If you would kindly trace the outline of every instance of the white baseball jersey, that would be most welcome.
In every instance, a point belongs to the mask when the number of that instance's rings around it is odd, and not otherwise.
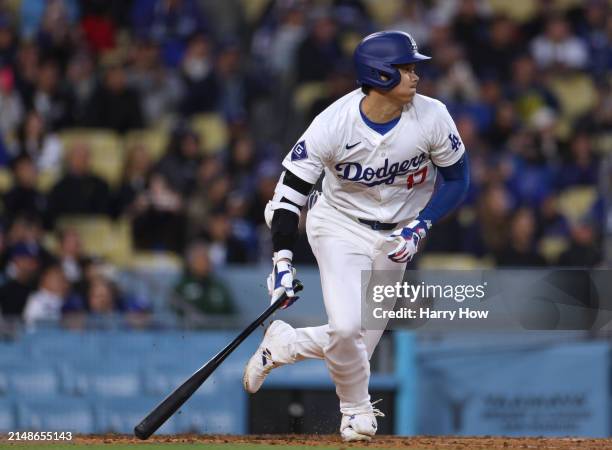
[[[455,125],[445,106],[439,101],[416,93],[412,102],[404,107],[398,123],[383,136],[365,124],[360,112],[360,103],[364,96],[359,88],[339,99],[317,116],[283,161],[284,167],[307,182],[315,183],[324,169],[323,193],[328,203],[340,211],[356,218],[392,223],[414,219],[427,204],[433,192],[436,175],[436,166],[444,167],[452,165],[460,159],[465,150]]]

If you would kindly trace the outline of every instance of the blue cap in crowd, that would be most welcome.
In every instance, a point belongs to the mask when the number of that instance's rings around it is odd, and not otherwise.
[[[11,247],[10,252],[11,258],[24,257],[28,257],[37,258],[40,253],[40,248],[37,243],[23,242],[19,242]]]

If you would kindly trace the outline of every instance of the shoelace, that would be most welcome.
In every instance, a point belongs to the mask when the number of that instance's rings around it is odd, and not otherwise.
[[[385,415],[382,411],[377,408],[373,408],[373,415],[377,417],[385,417]],[[376,404],[382,401],[382,399],[379,399],[371,403],[372,407]]]

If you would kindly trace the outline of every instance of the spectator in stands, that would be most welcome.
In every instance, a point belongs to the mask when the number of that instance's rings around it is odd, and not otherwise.
[[[312,105],[308,113],[309,120],[312,121],[315,117],[336,100],[354,89],[355,85],[352,69],[343,64],[344,65],[337,65],[328,75],[326,79],[326,95],[316,100]]]
[[[11,19],[5,12],[0,15],[0,66],[5,67],[10,65],[14,62],[16,51],[16,39],[14,27]]]
[[[15,86],[23,102],[24,99],[27,92],[33,90],[37,75],[38,75],[39,53],[39,49],[35,42],[27,41],[22,41],[18,47],[16,59],[14,66]]]
[[[258,235],[256,226],[247,219],[249,205],[247,192],[235,190],[228,194],[225,204],[226,209],[233,235],[245,245],[247,252],[249,261],[256,261],[258,250]]]
[[[420,2],[416,2],[404,1],[400,12],[394,23],[389,28],[389,29],[407,32],[424,48],[429,45],[430,33],[430,23],[431,19],[428,15],[426,10]],[[466,30],[461,30],[461,32],[456,34],[458,37],[467,36]],[[471,24],[466,27],[469,31],[476,30],[481,27],[472,27]],[[471,48],[469,44],[464,47]],[[463,5],[470,2],[462,2]]]
[[[531,51],[533,56],[539,67],[546,69],[565,68],[576,69],[580,69],[586,66],[588,58],[588,52],[584,41],[574,35],[567,20],[558,14],[549,18],[545,26],[545,32],[534,39],[531,44]]]
[[[220,93],[217,79],[213,71],[213,65],[212,44],[206,36],[202,35],[196,35],[190,39],[180,67],[181,78],[184,86],[184,93],[180,108],[180,111],[185,115],[189,116],[196,113],[213,111],[218,109],[219,103]]]
[[[0,288],[0,310],[4,318],[20,318],[30,295],[36,288],[36,280],[40,264],[39,257],[40,249],[38,245],[30,243],[20,242],[15,244],[8,249],[9,258],[9,263],[6,270],[6,281]]]
[[[45,11],[38,32],[37,40],[43,51],[47,55],[57,63],[63,72],[71,55],[79,44],[82,35],[77,24],[79,13],[78,5],[76,4],[78,0],[50,0],[45,3]]]
[[[473,52],[471,62],[474,69],[481,77],[484,76],[492,77],[507,82],[511,75],[511,66],[512,62],[522,50],[522,41],[516,25],[513,21],[506,17],[501,16],[495,18],[491,23],[486,38],[476,47],[472,47]]]
[[[92,172],[89,146],[84,142],[76,142],[68,154],[66,172],[62,177],[53,187],[48,198],[48,215],[51,225],[59,217],[63,215],[104,215],[109,213],[110,199],[110,192],[107,183]]]
[[[463,56],[463,51],[457,44],[449,43],[435,51],[437,56],[433,61],[428,75],[436,84],[435,88],[438,96],[448,102],[472,102],[478,99],[478,82],[470,66]]]
[[[135,247],[140,249],[172,251],[178,253],[182,251],[185,238],[185,228],[184,201],[180,194],[173,189],[162,174],[154,173],[150,178],[144,202],[135,202],[136,212],[132,224],[133,239]]]
[[[535,220],[533,211],[527,208],[521,208],[515,212],[511,220],[510,236],[503,249],[496,256],[497,264],[501,266],[527,267],[534,266],[544,266],[546,263],[543,257],[537,253],[535,246]]]
[[[612,68],[612,50],[610,43],[612,40],[612,8],[610,4],[604,0],[590,0],[586,2],[585,10],[578,27],[578,34],[585,42],[589,51],[588,64],[589,69],[597,78],[604,77]]]
[[[118,293],[115,286],[108,280],[103,277],[97,277],[93,279],[89,285],[87,295],[87,306],[90,313],[96,315],[106,315],[111,314],[118,310]]]
[[[99,127],[112,129],[119,133],[124,133],[129,130],[141,128],[144,123],[141,107],[141,99],[139,93],[128,85],[126,69],[122,61],[118,60],[112,60],[107,63],[104,73],[102,82],[95,91],[92,102],[94,112],[93,125]]]
[[[269,78],[261,73],[251,73],[243,62],[243,55],[237,41],[229,41],[220,46],[214,70],[219,91],[218,108],[227,117],[239,117],[248,115],[254,102],[266,92],[272,89]],[[253,115],[252,120],[257,119]]]
[[[46,197],[37,190],[37,170],[31,158],[25,154],[14,159],[12,163],[13,186],[9,191],[5,193],[3,198],[4,206],[4,213],[9,220],[14,219],[17,215],[24,214],[42,218],[46,208]]]
[[[235,187],[246,192],[251,191],[254,186],[254,173],[258,161],[256,144],[253,138],[250,134],[244,134],[239,136],[230,143],[226,164],[226,172],[232,175]]]
[[[219,163],[219,171],[214,173],[209,179],[204,172],[208,169],[205,167],[201,169],[197,187],[193,194],[189,197],[187,206],[188,224],[188,233],[191,238],[200,235],[207,222],[210,211],[217,209],[223,209],[231,188],[231,179],[229,175],[222,171],[222,167]],[[210,158],[211,160],[217,158]]]
[[[503,184],[498,182],[488,186],[483,189],[482,193],[479,197],[476,209],[476,217],[472,224],[465,229],[463,236],[465,251],[480,256],[500,252],[509,239],[509,219],[513,205],[510,193],[504,188]]]
[[[495,106],[495,113],[493,122],[484,135],[490,148],[497,152],[503,151],[502,145],[509,140],[509,138],[513,136],[519,125],[516,111],[512,103],[508,101],[503,101]]]
[[[558,196],[554,194],[551,194],[542,201],[537,211],[537,230],[536,235],[538,238],[547,237],[561,237],[568,236],[570,231],[570,226],[565,216],[559,211],[558,202]]]
[[[95,66],[95,62],[92,55],[87,52],[79,52],[72,56],[68,64],[66,71],[66,76],[70,111],[69,126],[81,127],[92,126],[95,120],[95,110],[96,106],[91,102],[97,85]]]
[[[183,195],[189,195],[195,186],[197,173],[202,159],[202,154],[199,136],[191,129],[184,127],[177,127],[173,132],[165,154],[156,166],[155,171],[162,175],[173,190]]]
[[[231,225],[230,219],[226,211],[222,209],[212,210],[209,215],[206,230],[206,236],[209,243],[209,252],[213,267],[222,267],[228,264],[243,264],[249,262],[248,243],[240,239],[242,238],[235,235]]]
[[[72,291],[80,294],[84,294],[86,290],[86,269],[92,260],[84,254],[80,235],[75,228],[66,228],[61,230],[57,233],[58,243],[57,258],[65,277],[70,284]]]
[[[612,128],[612,80],[607,82],[602,82],[597,86],[596,103],[593,108],[589,110],[576,120],[576,128],[589,134],[594,137],[603,136]],[[610,40],[612,43],[612,20],[610,20]]]
[[[70,286],[60,266],[53,265],[46,268],[41,276],[40,283],[37,291],[33,292],[28,298],[23,313],[23,319],[27,326],[31,327],[40,322],[59,323],[62,316],[62,311],[68,299],[70,290]]]
[[[579,267],[583,268],[588,267],[590,268],[595,267],[601,263],[603,257],[601,245],[594,225],[590,219],[586,218],[571,226],[571,239],[569,247],[559,257],[558,265],[562,266]]]
[[[545,108],[557,111],[559,107],[558,101],[553,94],[545,85],[538,75],[538,70],[532,57],[528,55],[522,55],[515,59],[512,64],[512,79],[509,85],[508,94],[514,103],[517,112],[519,116],[524,122],[528,122],[537,112]]]
[[[314,81],[324,81],[328,73],[328,69],[335,66],[338,62],[342,60],[342,51],[338,39],[338,32],[336,24],[329,12],[322,10],[313,11],[312,21],[312,25],[307,36],[300,45],[297,52],[297,77],[299,83]]]
[[[0,71],[0,133],[3,135],[9,135],[15,131],[23,119],[24,113],[24,107],[21,99],[15,87],[15,78],[13,70],[10,66],[5,66]]]
[[[143,210],[147,203],[147,188],[152,166],[152,161],[148,148],[141,144],[136,144],[129,149],[124,166],[123,174],[121,180],[121,184],[118,189],[113,206],[114,216],[126,216],[131,217],[138,212]]]
[[[251,200],[248,215],[249,220],[257,226],[265,223],[263,212],[268,201],[272,199],[278,178],[277,175],[277,165],[272,162],[263,162],[257,170],[255,191]]]
[[[117,27],[112,12],[114,2],[110,2],[102,0],[90,0],[86,2],[81,2],[83,9],[80,24],[82,28],[84,36],[90,49],[97,54],[109,51],[115,48],[116,43]]]
[[[143,39],[135,45],[132,61],[128,74],[129,84],[139,92],[142,110],[145,122],[149,126],[154,126],[176,109],[183,95],[183,86],[179,77],[172,71],[163,66],[161,61],[159,45],[152,41]]]
[[[213,274],[207,246],[204,242],[196,241],[189,246],[186,253],[186,264],[182,277],[175,287],[175,294],[172,300],[172,305],[177,313],[182,316],[187,316],[191,319],[204,315],[227,315],[235,313],[234,301],[229,290],[223,281]]]
[[[528,204],[536,207],[551,192],[554,182],[554,172],[546,157],[542,143],[533,132],[526,130],[519,130],[508,143],[510,148],[515,154],[511,159],[511,169],[507,175],[507,186],[514,197],[517,204]]]
[[[60,172],[63,154],[63,146],[59,138],[54,134],[48,131],[42,116],[37,112],[32,110],[27,113],[24,121],[19,128],[17,134],[17,144],[19,153],[30,156],[40,171]]]
[[[140,37],[148,36],[161,44],[163,58],[167,66],[173,67],[177,66],[184,52],[187,40],[193,35],[207,30],[208,26],[198,3],[194,0],[138,0],[133,3],[132,16],[132,22],[135,28],[135,34]]]
[[[7,234],[7,245],[11,247],[20,243],[24,243],[37,249],[38,259],[41,267],[45,267],[51,264],[55,261],[55,257],[43,245],[44,232],[43,223],[40,217],[25,214],[21,214],[16,216],[12,222],[10,222]],[[6,255],[0,255],[0,267],[5,267],[8,262],[6,258],[10,258],[10,253]]]
[[[55,60],[51,59],[46,59],[40,63],[37,72],[35,83],[32,90],[25,91],[24,103],[27,109],[36,111],[41,117],[46,125],[50,130],[55,131],[70,124],[70,112],[69,95],[62,85],[60,77],[61,75],[60,68]]]
[[[570,139],[570,154],[568,160],[562,165],[557,174],[556,179],[558,188],[563,189],[571,186],[580,185],[585,185],[596,186],[598,181],[599,163],[598,158],[593,154],[591,137],[585,133],[577,133]]]
[[[294,74],[296,49],[305,37],[305,9],[298,4],[291,4],[285,5],[276,1],[270,14],[278,18],[278,23],[272,19],[268,25],[258,28],[253,37],[252,55],[259,61],[265,61],[267,67],[282,80],[286,83]]]

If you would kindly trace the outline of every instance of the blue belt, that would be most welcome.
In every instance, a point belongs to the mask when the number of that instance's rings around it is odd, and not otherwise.
[[[385,223],[377,221],[367,220],[358,218],[360,219],[356,219],[361,223],[370,227],[371,229],[376,231],[381,230],[385,231],[389,230],[393,230],[397,227],[398,223]]]

